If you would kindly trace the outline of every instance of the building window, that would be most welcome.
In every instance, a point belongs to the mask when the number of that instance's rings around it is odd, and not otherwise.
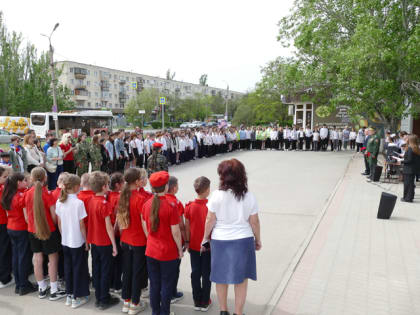
[[[87,104],[87,107],[91,107],[91,103],[89,101]]]
[[[90,86],[90,81],[87,81],[87,86]]]
[[[114,89],[117,89],[117,84],[114,84]]]
[[[90,75],[90,70],[87,70],[87,74]]]
[[[109,98],[112,98],[112,93],[109,93]]]
[[[98,97],[98,92],[95,92],[95,96]]]
[[[124,104],[120,104],[120,108],[124,108]]]
[[[97,71],[94,71],[94,75],[96,78],[98,74]]]
[[[73,68],[70,68],[70,73],[73,73]]]

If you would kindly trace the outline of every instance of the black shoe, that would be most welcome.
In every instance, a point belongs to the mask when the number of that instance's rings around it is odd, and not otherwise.
[[[48,289],[43,290],[39,289],[38,294],[39,292],[38,297],[41,299],[43,299],[47,297]]]
[[[220,315],[229,315],[231,314],[227,311],[222,311],[221,310]]]
[[[404,202],[412,203],[413,201],[406,200],[403,198],[401,198],[401,201]]]
[[[370,174],[366,172],[362,172],[364,173],[361,173],[361,175],[368,175]]]
[[[50,293],[49,301],[50,299],[50,301],[54,301],[58,300],[67,296],[66,292],[63,290],[59,290],[53,293]]]
[[[14,290],[15,294],[19,294],[20,290],[16,285],[15,288],[15,292]]]
[[[28,284],[30,285],[24,287],[19,290],[19,295],[22,296],[35,292],[39,291],[38,290],[38,287],[32,284]]]
[[[100,303],[97,299],[95,302],[95,307],[98,308],[99,308],[100,304]]]
[[[104,303],[100,303],[99,306],[99,310],[105,310],[109,308],[118,304],[119,304],[120,300],[120,299],[115,297],[111,297],[108,301]]]

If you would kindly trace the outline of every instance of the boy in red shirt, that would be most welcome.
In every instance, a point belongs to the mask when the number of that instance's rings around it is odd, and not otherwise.
[[[119,299],[110,295],[109,292],[111,272],[112,257],[117,255],[117,246],[115,240],[114,231],[111,220],[112,209],[105,196],[108,191],[109,176],[104,172],[96,171],[90,174],[89,183],[92,190],[95,194],[88,203],[88,213],[89,217],[88,224],[88,242],[91,246],[92,262],[92,270],[96,301],[95,306],[102,310],[104,310],[119,303]]]
[[[210,193],[210,180],[205,177],[198,177],[194,183],[194,188],[198,196],[196,200],[188,203],[185,209],[185,225],[187,237],[189,241],[189,250],[191,261],[191,268],[192,270],[191,277],[194,305],[195,310],[206,312],[211,305],[210,295],[211,289],[210,275],[211,267],[211,256],[209,250],[203,251],[201,249],[201,243],[204,236],[205,224],[208,211],[207,204],[208,200],[207,199]]]
[[[179,227],[181,231],[184,249],[185,250],[187,245],[185,242],[186,238],[184,220],[184,207],[180,201],[175,196],[179,189],[178,184],[178,180],[175,176],[170,176],[168,183],[168,191],[165,196],[170,204],[176,208],[180,217]],[[181,259],[179,262],[173,294],[171,301],[172,304],[182,300],[184,296],[183,292],[177,291],[177,286],[179,278]]]

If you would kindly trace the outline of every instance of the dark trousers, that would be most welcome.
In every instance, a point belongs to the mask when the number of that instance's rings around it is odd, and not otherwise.
[[[241,139],[240,142],[240,149],[245,149],[246,143],[245,145],[246,141],[245,139]]]
[[[374,177],[375,169],[377,165],[377,159],[373,159],[372,157],[369,157],[368,160],[370,172],[370,178],[373,182]]]
[[[53,173],[51,173],[47,171],[47,176],[48,190],[50,190],[51,191],[56,189],[57,187],[57,181],[59,176],[63,171],[63,166],[61,165],[59,166],[57,166],[56,171]]]
[[[136,162],[136,166],[140,168],[143,168],[144,160],[144,156],[143,154],[139,154],[137,150]]]
[[[63,163],[63,171],[66,172],[73,174],[75,174],[75,165],[74,160],[64,160]]]
[[[92,271],[93,283],[95,290],[95,296],[97,301],[101,303],[107,303],[110,298],[109,290],[110,286],[111,271],[112,259],[112,246],[98,246],[93,244],[91,245],[92,263]]]
[[[326,137],[325,139],[321,139],[321,149],[322,151],[326,151],[327,149],[328,144],[328,140]]]
[[[125,164],[126,160],[125,162],[124,154],[122,151],[121,154],[122,158],[118,159],[117,160],[117,171],[124,173],[122,172],[124,172]]]
[[[299,150],[303,150],[304,140],[304,138],[299,138],[299,147],[298,145],[299,149]]]
[[[285,139],[284,141],[285,145],[285,149],[288,150],[290,149],[290,143],[289,139]]]
[[[296,150],[297,148],[297,140],[291,140],[291,150]]]
[[[282,150],[283,150],[284,146],[284,140],[285,139],[281,138],[279,140],[279,149]]]
[[[260,140],[256,140],[256,147],[254,147],[258,150],[261,150],[262,145],[262,141]]]
[[[366,155],[364,155],[365,171],[366,174],[370,174],[371,171],[368,159]]]
[[[272,149],[278,150],[279,148],[279,144],[278,140],[271,140],[271,145]]]
[[[11,279],[12,267],[12,253],[11,244],[9,236],[7,232],[7,224],[1,224],[0,227],[0,282],[4,284],[8,283]]]
[[[269,138],[268,137],[265,141],[265,148],[267,149],[271,149],[271,144],[272,146],[271,142],[271,139]]]
[[[174,285],[178,267],[178,259],[170,261],[159,261],[149,257],[147,257],[147,266],[150,282],[150,303],[152,310],[152,315],[168,315],[170,312],[170,303],[172,296]]]
[[[357,143],[357,152],[361,151],[362,146],[363,148],[363,143]]]
[[[11,242],[12,248],[12,259],[13,273],[15,280],[16,288],[22,289],[30,285],[28,278],[31,271],[32,265],[32,253],[30,249],[28,234],[26,230],[23,231],[7,230]]]
[[[211,283],[210,279],[211,263],[211,256],[210,251],[204,252],[202,254],[198,251],[189,250],[192,270],[191,275],[191,280],[193,295],[193,301],[201,303],[206,304],[210,301]]]
[[[305,148],[306,150],[310,150],[311,149],[311,145],[312,137],[305,137]]]
[[[120,242],[120,238],[116,236],[116,241],[118,253],[116,257],[112,257],[111,266],[110,289],[111,288],[115,290],[120,290],[122,287],[122,258]]]
[[[353,150],[355,149],[355,140],[350,140],[350,149]]]
[[[148,278],[146,260],[145,252],[146,248],[145,246],[133,246],[123,243],[122,244],[122,264],[123,268],[122,289],[122,298],[125,300],[130,299],[133,304],[138,304],[140,300],[141,290],[147,287],[148,283]]]
[[[178,280],[179,282],[180,268],[181,261],[179,258],[178,261],[177,268],[174,281],[174,285],[173,290],[172,297],[174,297],[176,296],[178,292],[177,290]]]
[[[413,201],[415,193],[415,179],[416,175],[414,174],[403,174],[404,187],[404,191],[403,196],[404,200],[409,201]]]
[[[90,295],[89,286],[89,274],[87,257],[84,243],[80,248],[72,248],[63,246],[64,260],[65,286],[66,284],[66,294],[72,295],[76,298],[85,297]]]

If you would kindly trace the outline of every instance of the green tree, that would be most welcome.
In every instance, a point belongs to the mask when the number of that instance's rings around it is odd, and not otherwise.
[[[169,68],[166,73],[166,80],[174,80],[174,78],[176,74],[176,72],[171,73],[171,71]]]
[[[407,104],[419,104],[420,61],[418,51],[420,51],[419,0],[367,0],[363,1],[343,0],[297,0],[290,14],[279,22],[279,41],[286,46],[292,42],[298,51],[295,60],[280,60],[278,65],[269,64],[264,73],[263,86],[275,89],[277,94],[294,95],[302,94],[308,87],[312,87],[313,95],[325,100],[331,106],[342,104],[350,105],[352,114],[366,116],[391,128],[395,129],[398,122],[407,112]]]
[[[204,74],[200,76],[199,80],[199,84],[203,86],[208,86],[207,82],[208,78],[208,75],[206,74]]]
[[[3,16],[0,11],[0,93],[1,115],[16,115],[27,116],[33,111],[51,111],[53,102],[51,84],[52,81],[49,62],[49,57],[47,53],[43,53],[38,57],[36,48],[30,43],[23,47],[22,35],[15,32],[9,32],[3,22]],[[58,84],[57,89],[57,102],[60,110],[71,109],[74,105],[70,98],[70,90]],[[59,76],[61,69],[56,69],[56,77]]]
[[[124,109],[127,119],[131,123],[136,124],[140,124],[142,117],[138,112],[140,110],[145,110],[144,119],[145,122],[152,120],[152,115],[154,111],[158,109],[159,97],[162,96],[158,89],[150,88],[152,89],[146,88],[142,92],[138,93],[136,97],[129,100]]]

